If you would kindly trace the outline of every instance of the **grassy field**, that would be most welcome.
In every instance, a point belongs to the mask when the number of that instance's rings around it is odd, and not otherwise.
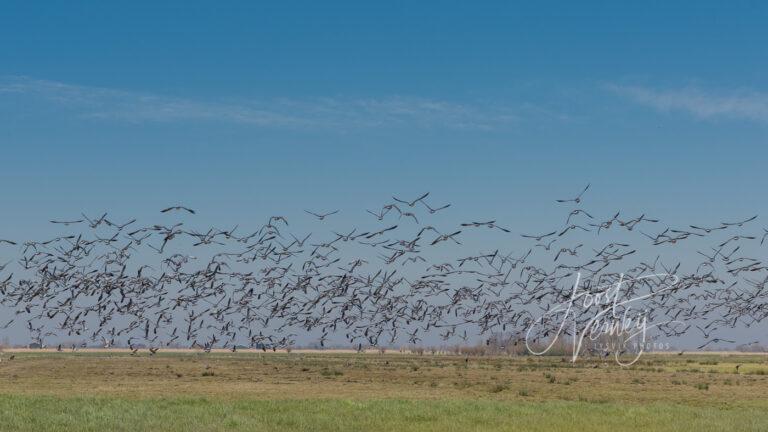
[[[632,368],[623,369],[608,361],[583,359],[574,365],[560,358],[469,358],[445,356],[389,354],[273,353],[162,353],[153,357],[104,352],[51,353],[39,352],[5,353],[0,366],[0,431],[250,431],[289,430],[312,431],[503,431],[768,431],[768,357],[760,355],[648,355]]]

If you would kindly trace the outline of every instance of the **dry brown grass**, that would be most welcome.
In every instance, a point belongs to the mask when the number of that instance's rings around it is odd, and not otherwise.
[[[693,405],[745,405],[764,404],[764,396],[768,393],[768,371],[766,356],[723,354],[682,356],[648,355],[632,368],[620,368],[609,360],[581,359],[575,365],[561,358],[501,357],[465,357],[402,354],[294,353],[197,353],[165,352],[150,358],[146,353],[135,356],[122,352],[97,352],[57,353],[37,352],[16,352],[11,362],[7,351],[0,365],[1,394],[71,396],[116,396],[130,398],[177,396],[202,396],[228,400],[240,398],[269,399],[341,398],[348,399],[425,399],[578,400],[594,402],[669,402]],[[740,373],[736,373],[736,364],[741,364]]]

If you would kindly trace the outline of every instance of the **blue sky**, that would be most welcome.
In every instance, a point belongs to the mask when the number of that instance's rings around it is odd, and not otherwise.
[[[95,2],[54,2],[43,7],[25,2],[4,2],[0,16],[0,124],[3,166],[4,230],[28,232],[55,212],[114,210],[146,215],[167,203],[184,202],[204,209],[203,214],[241,218],[325,203],[364,207],[394,194],[427,190],[464,206],[523,221],[578,184],[592,182],[604,202],[694,213],[762,208],[755,196],[768,185],[763,170],[768,113],[766,6],[759,2],[654,2],[635,6],[610,2],[487,2],[483,7],[466,2],[433,2],[366,5],[355,2],[283,2],[279,4],[139,1],[119,6]]]
[[[768,211],[763,195],[768,186],[765,164],[768,159],[767,5],[762,2],[542,2],[405,2],[370,4],[359,2],[152,2],[136,1],[120,5],[97,2],[52,2],[45,5],[11,1],[0,5],[0,180],[3,184],[0,238],[41,238],[55,230],[47,220],[108,211],[121,216],[155,217],[159,209],[179,202],[197,209],[200,223],[256,225],[273,213],[306,219],[303,209],[343,209],[338,222],[355,223],[366,209],[385,203],[393,193],[408,196],[430,190],[436,202],[451,202],[454,218],[493,217],[518,232],[534,232],[561,220],[552,202],[592,184],[590,205],[604,214],[644,212],[678,224],[717,222]]]

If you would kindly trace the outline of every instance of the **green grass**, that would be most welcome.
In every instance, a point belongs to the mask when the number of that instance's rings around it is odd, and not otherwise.
[[[59,398],[43,396],[0,396],[0,430],[5,431],[195,431],[513,431],[612,431],[765,431],[768,427],[768,411],[757,408],[721,409],[663,404],[642,405],[556,401],[544,402],[513,402],[486,400],[370,400],[362,401],[315,399],[311,400],[246,400],[224,401],[201,398],[128,399],[112,398]]]
[[[600,359],[585,359],[573,364],[559,358],[418,356],[401,354],[371,355],[329,353],[286,354],[165,352],[152,357],[114,352],[53,353],[49,352],[16,352],[12,361],[8,352],[0,356],[0,432],[31,431],[355,431],[568,431],[611,432],[634,431],[768,431],[768,356],[649,356],[634,368],[622,368]]]

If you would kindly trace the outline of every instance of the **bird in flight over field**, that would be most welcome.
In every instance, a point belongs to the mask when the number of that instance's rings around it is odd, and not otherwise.
[[[564,203],[571,202],[580,203],[583,195],[590,187],[590,184],[586,184],[588,185],[574,198],[570,199],[561,199],[555,200],[559,203]]]
[[[189,208],[182,206],[172,206],[161,210],[161,213],[167,213],[171,211],[185,211],[191,214],[195,214],[197,213],[193,210]]]
[[[323,213],[317,213],[307,210],[305,210],[305,212],[316,217],[319,220],[323,220],[327,217],[335,214],[339,212],[339,210],[331,211],[333,212]]]

